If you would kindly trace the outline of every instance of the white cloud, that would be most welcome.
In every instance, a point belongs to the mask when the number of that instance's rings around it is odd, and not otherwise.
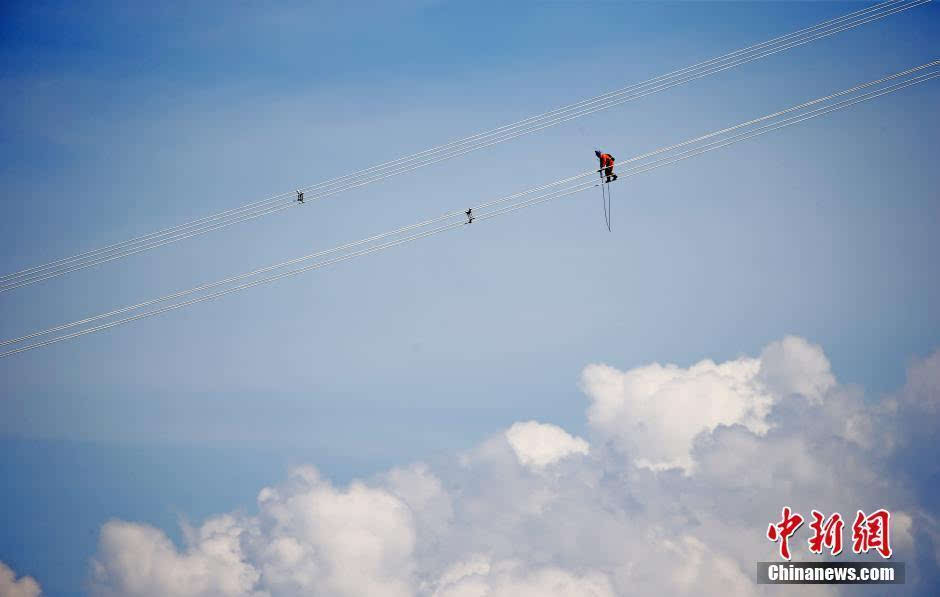
[[[811,402],[819,403],[828,391],[835,386],[835,378],[831,372],[830,364],[821,347],[808,343],[805,339],[793,336],[787,336],[782,340],[769,345],[761,352],[759,376],[770,392],[778,396],[786,396],[792,394],[798,394],[808,398]]]
[[[711,431],[719,425],[740,423],[757,432],[764,432],[768,428],[765,419],[773,400],[759,379],[760,361],[752,358],[740,359],[720,364],[706,359],[686,369],[673,365],[652,364],[623,372],[605,365],[590,365],[584,371],[582,377],[583,387],[592,402],[588,414],[590,425],[605,437],[614,439],[637,463],[660,469],[674,467],[689,469],[692,465],[690,450],[695,436],[704,431]]]
[[[145,525],[116,521],[107,523],[102,529],[99,550],[93,562],[93,580],[98,595],[157,596],[328,595],[372,595],[392,597],[411,595],[412,556],[415,540],[414,524],[408,505],[390,492],[356,483],[341,491],[322,479],[314,468],[305,467],[293,470],[288,481],[279,487],[262,489],[258,496],[258,516],[226,515],[211,519],[196,529],[186,529],[187,548],[179,551],[162,531]]]
[[[38,597],[41,593],[41,589],[36,580],[29,576],[24,576],[17,580],[14,571],[4,563],[0,561],[0,597]]]
[[[607,576],[597,572],[576,575],[564,570],[552,567],[541,567],[531,570],[519,562],[505,561],[492,564],[484,557],[476,556],[465,562],[459,562],[444,572],[432,597],[543,597],[549,595],[556,597],[613,597],[615,593]]]
[[[586,455],[589,451],[589,444],[581,438],[570,435],[559,427],[549,424],[544,424],[533,421],[514,423],[504,434],[521,464],[538,469],[543,468],[564,458],[575,454]]]
[[[720,553],[714,553],[704,541],[693,536],[687,535],[673,540],[664,540],[662,545],[676,563],[671,577],[672,591],[676,594],[713,594],[744,595],[754,591],[751,579],[732,558]]]
[[[776,399],[798,393],[817,404],[836,383],[828,361],[820,347],[810,344],[803,339],[791,336],[767,346],[758,359],[745,357],[719,364],[711,360],[704,360],[687,368],[656,363],[623,372],[606,365],[589,365],[582,374],[582,386],[591,401],[588,416],[591,426],[604,437],[612,439],[640,465],[659,470],[677,467],[689,472],[693,465],[691,450],[695,439],[700,433],[714,431],[718,426],[740,424],[756,434],[764,434],[769,428],[767,417]]]
[[[102,527],[98,553],[92,563],[94,581],[100,588],[99,593],[105,595],[154,595],[195,596],[209,595],[230,596],[250,595],[259,575],[251,565],[245,562],[240,539],[245,530],[232,515],[224,515],[209,520],[197,530],[188,530],[189,547],[181,554],[162,531],[149,526],[119,521],[108,522]]]
[[[406,468],[394,468],[383,476],[384,484],[388,490],[404,502],[409,507],[416,526],[416,531],[422,540],[417,544],[423,548],[432,547],[446,531],[453,518],[451,498],[444,488],[441,481],[432,473],[427,465],[419,463]]]
[[[934,406],[940,378],[935,356],[913,365],[907,385],[897,395],[867,400],[859,391],[837,384],[823,351],[799,338],[788,338],[765,347],[759,358],[743,357],[723,363],[705,360],[688,368],[655,364],[624,371],[594,364],[584,369],[583,386],[591,401],[588,414],[593,444],[556,426],[529,421],[516,424],[434,471],[426,463],[397,468],[368,480],[336,488],[310,467],[295,469],[284,483],[261,490],[255,515],[231,514],[216,517],[186,532],[186,545],[178,550],[161,531],[139,524],[113,521],[104,526],[95,562],[94,589],[98,595],[160,596],[233,595],[284,597],[314,594],[331,596],[440,597],[768,594],[753,582],[754,562],[776,558],[777,547],[763,533],[785,504],[808,516],[811,509],[846,515],[884,507],[893,512],[893,542],[897,560],[907,562],[906,594],[927,594],[939,579],[940,528],[935,500],[937,412]],[[795,559],[811,559],[803,533],[790,542]],[[832,595],[834,587],[811,587],[809,594]],[[635,464],[678,464],[681,470]]]
[[[902,395],[903,400],[912,406],[929,412],[933,414],[940,411],[940,350],[925,359],[914,362],[908,371],[908,382]]]
[[[295,595],[303,594],[404,596],[412,594],[413,552],[415,545],[415,527],[411,511],[404,501],[387,491],[356,482],[343,491],[320,479],[314,468],[294,470],[291,480],[283,487],[263,491],[259,496],[260,515],[252,522],[258,525],[260,532],[249,548],[264,578],[265,585],[276,594]]]

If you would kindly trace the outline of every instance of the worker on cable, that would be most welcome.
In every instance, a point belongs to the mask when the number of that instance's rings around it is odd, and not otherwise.
[[[600,170],[606,178],[605,182],[608,183],[616,180],[618,175],[613,174],[613,170],[615,159],[612,155],[600,152],[602,151],[596,149],[595,153],[600,162]]]

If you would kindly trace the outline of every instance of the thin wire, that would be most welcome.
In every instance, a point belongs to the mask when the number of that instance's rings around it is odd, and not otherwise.
[[[939,73],[935,72],[920,76],[908,81],[827,107],[822,108],[803,114],[727,139],[720,140],[677,156],[669,156],[651,164],[637,166],[620,174],[627,176],[645,170],[651,165],[656,167],[695,155],[707,150],[742,140],[850,105],[936,77]],[[435,222],[461,215],[462,211],[454,211],[430,220],[404,227],[359,241],[272,266],[178,293],[87,319],[54,328],[28,336],[0,342],[0,345],[15,343],[36,336],[132,310],[151,304],[252,276],[298,262],[366,243],[416,228],[423,227]],[[478,211],[529,194],[572,181],[591,173],[599,172],[603,181],[603,172],[596,170],[589,170],[574,176],[485,203],[474,207]],[[764,119],[755,119],[748,122],[756,122]],[[739,127],[731,127],[723,130],[732,130]],[[699,139],[710,137],[706,135]]]
[[[913,7],[922,4],[929,2],[931,0],[917,0],[917,1],[903,7],[893,7],[892,11],[836,29],[822,34],[818,34],[814,37],[791,44],[773,51],[769,53],[765,53],[736,62],[731,65],[721,69],[709,71],[705,74],[711,74],[760,58],[800,45],[852,28],[856,27],[869,22],[880,19]],[[642,83],[636,84],[623,90],[608,93],[589,100],[584,100],[576,104],[555,110],[551,113],[569,111],[577,107],[583,107],[582,104],[587,104],[596,103],[602,101],[607,101],[612,98],[600,99],[608,95],[621,95],[630,91],[635,90],[664,78],[668,78],[668,75],[664,75]],[[765,45],[770,42],[764,42],[766,43],[729,54],[729,56],[740,52],[751,51],[755,48]],[[609,104],[605,104],[602,110],[613,105],[618,105],[624,101],[623,98],[618,98],[617,103]],[[700,75],[691,78],[683,79],[681,82],[683,83],[706,75]],[[571,118],[563,120],[552,120],[552,123],[563,122]],[[701,64],[707,64],[720,59],[713,59]],[[579,114],[588,114],[597,111],[593,109],[589,112],[579,113]],[[661,90],[668,87],[657,87],[656,91]],[[646,96],[644,95],[628,98],[633,99]],[[546,127],[541,127],[533,130],[540,130]],[[689,67],[681,70],[686,70],[693,67]],[[464,155],[462,152],[456,155]],[[893,4],[892,1],[887,4]],[[787,37],[797,34],[791,34]],[[514,136],[508,138],[516,138]]]
[[[291,207],[298,206],[294,201],[289,204],[281,207],[269,208],[262,212],[249,215],[245,217],[232,221],[205,228],[182,236],[178,236],[164,241],[120,254],[112,257],[101,259],[92,263],[56,272],[40,278],[33,279],[5,288],[0,288],[0,291],[7,290],[29,284],[46,279],[109,261],[160,246],[186,238],[231,225],[236,223],[265,215]],[[372,179],[366,180],[354,185],[350,185],[342,189],[335,189],[322,193],[318,196],[311,198],[318,198],[367,184],[395,175],[447,159],[497,143],[538,130],[558,123],[556,122],[550,122],[549,124],[535,129],[515,134],[510,137],[502,138],[492,143],[482,146],[469,149],[459,153],[443,157],[423,164],[397,171],[384,174]],[[563,120],[568,120],[589,113],[610,107],[610,105],[604,105],[588,112],[576,114]],[[654,89],[646,92],[646,94],[661,90],[662,89]],[[618,103],[630,100],[635,98],[620,99]],[[686,81],[681,81],[678,83],[674,83],[673,86]],[[711,73],[706,73],[698,76],[704,76]],[[780,51],[787,48],[782,48],[775,51]],[[879,18],[886,15],[880,15]]]
[[[664,158],[651,164],[638,166],[620,176],[625,178],[646,172],[706,153],[729,145],[807,120],[875,98],[940,76],[940,71],[920,80],[897,85],[894,88],[871,93],[866,96],[847,101],[805,117],[796,117],[779,126],[766,127],[759,132],[747,135],[742,135],[710,144],[704,149],[691,150],[680,156]],[[545,202],[542,200],[533,200],[531,201],[524,201],[480,217],[480,221]]]
[[[0,358],[105,329],[193,304],[210,300],[235,292],[350,259],[423,238],[462,226],[468,222],[459,222],[447,225],[320,262],[200,297],[115,321],[88,328],[1,353]],[[914,85],[940,76],[940,72],[933,72],[908,81],[827,107],[817,109],[807,115],[796,116],[781,122],[766,126],[757,132],[739,135],[730,139],[714,142],[703,148],[687,151],[684,156],[663,158],[651,164],[640,165],[621,176],[631,176],[657,168],[722,147],[800,122]],[[523,201],[474,218],[485,220],[598,186],[600,182],[591,182],[571,188],[553,192]]]
[[[609,184],[607,186],[608,208],[608,231],[611,232],[612,218],[612,207],[611,190]]]
[[[223,285],[300,262],[373,242],[455,217],[464,215],[464,211],[458,210],[437,217],[339,246],[227,278],[216,282],[204,284],[196,287],[101,314],[9,340],[0,341],[0,346],[18,343],[33,338],[134,310],[204,290]],[[472,208],[478,210],[565,183],[577,177],[572,177],[530,189],[476,206]]]
[[[468,223],[464,221],[443,226],[396,240],[364,249],[307,266],[230,288],[207,295],[171,305],[155,310],[89,328],[9,351],[0,353],[0,358],[90,333],[159,314],[193,304],[206,301],[226,295],[231,293],[324,267],[329,265],[389,248],[456,228],[464,226]],[[564,195],[580,192],[581,188],[563,193]]]
[[[67,271],[48,275],[46,277],[7,286],[8,287],[0,287],[0,292],[10,290],[24,286],[65,273],[82,269],[120,258],[126,255],[113,256],[93,263],[77,266]],[[247,217],[240,221],[251,219],[287,208],[296,206],[300,204],[295,204],[282,207],[276,207],[264,212]],[[154,247],[145,247],[132,251],[126,254],[131,254],[143,251]],[[172,242],[180,239],[171,239],[154,246],[158,246]],[[556,184],[560,184],[568,180],[557,182],[547,186]],[[224,224],[217,227],[222,227],[229,224]],[[536,189],[541,191],[542,186]],[[193,236],[198,233],[194,233],[188,236]]]
[[[812,105],[893,79],[940,64],[940,60],[929,63],[903,71],[820,98],[743,123],[668,147],[625,160],[631,162],[715,136]],[[42,277],[0,287],[0,292],[14,289],[66,273],[83,269],[109,261],[115,260],[131,254],[138,253],[159,246],[202,233],[195,232],[185,236],[166,240],[156,245],[139,248],[121,255],[113,256]],[[248,216],[238,221],[243,221],[256,218],[290,207],[299,206],[295,201],[286,206],[270,208],[266,211]],[[374,181],[366,180],[350,187],[362,186]],[[223,227],[237,222],[219,224],[214,229]]]
[[[931,0],[918,0],[911,3],[888,2],[837,18],[797,32],[793,33],[701,63],[619,90],[611,92],[533,117],[483,133],[389,162],[304,188],[304,193],[309,189],[328,189],[311,198],[320,198],[409,171],[474,151],[552,126],[582,116],[604,109],[705,76],[800,45],[895,14],[926,3]],[[35,275],[44,269],[50,269],[100,253],[118,251],[122,246],[154,240],[158,237],[181,233],[188,228],[194,228],[213,220],[238,214],[242,214],[235,220],[200,228],[194,231],[105,258],[84,265],[72,267],[52,273],[48,272],[38,277],[5,287],[0,287],[0,291],[9,290],[67,273],[130,255],[224,227],[280,211],[297,203],[292,201],[290,205],[268,208],[264,205],[291,196],[293,193],[284,193],[265,200],[253,203],[171,228],[88,252],[11,274],[0,276],[0,282],[4,281],[13,282],[9,278],[24,277],[31,273]],[[860,15],[868,15],[866,19],[857,21],[794,43],[745,59],[718,69],[707,71],[674,83],[647,91],[634,97],[618,98],[612,102],[608,101],[614,97],[670,77],[741,54],[745,54],[770,45],[778,41],[796,37]],[[412,167],[402,168],[354,185],[336,189],[327,188],[341,183],[347,179],[367,172],[397,167],[406,162],[416,160],[422,155],[449,148],[454,149],[458,146],[477,139],[530,124],[542,124],[542,126],[506,135],[493,142],[461,150],[441,158]],[[540,119],[599,102],[607,102],[602,105],[570,115],[552,120],[547,124],[536,122]],[[246,215],[242,213],[260,206],[264,210]],[[889,10],[880,14],[871,15],[886,8]]]

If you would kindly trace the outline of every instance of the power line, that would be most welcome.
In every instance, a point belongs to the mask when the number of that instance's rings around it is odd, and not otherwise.
[[[308,200],[322,198],[447,160],[550,127],[707,76],[895,14],[926,3],[931,0],[891,0],[828,21],[639,83],[440,146],[300,189]],[[295,195],[291,191],[180,225],[70,257],[0,276],[0,293],[69,273],[81,270],[253,219],[302,205],[291,199]]]
[[[13,282],[6,286],[0,285],[0,292],[17,288],[62,274],[83,269],[106,262],[144,251],[157,246],[160,246],[199,234],[205,231],[198,231],[181,237],[164,240],[158,244],[134,249],[122,254],[105,257],[95,262],[76,266],[71,269],[51,274],[28,281]],[[862,85],[858,87],[843,91],[836,94],[815,100],[809,103],[816,103],[830,99],[835,96],[849,93],[861,88],[877,84],[889,79],[899,77],[919,69],[923,69],[938,64],[935,62],[924,65],[874,81]],[[248,215],[234,223],[256,218],[271,213],[299,205],[297,202],[292,201],[286,204],[268,208],[258,213]],[[352,185],[348,188],[359,187],[374,181],[367,180]],[[206,230],[213,230],[230,225],[230,223],[222,223]],[[784,112],[802,108],[807,104],[790,108]],[[655,153],[673,149],[676,147],[670,147],[657,150]],[[776,116],[781,113],[776,113],[761,118],[761,120]],[[701,140],[700,138],[683,142],[686,144]],[[630,160],[648,157],[654,154],[647,154]],[[727,131],[718,131],[707,136],[713,136]],[[749,122],[738,125],[734,128],[752,124]],[[311,198],[317,198],[316,194]]]
[[[798,107],[817,105],[824,97],[755,119],[627,160],[629,164],[649,156],[660,155],[671,148],[688,148],[645,163],[639,163],[618,174],[622,178],[633,176],[817,117],[939,77],[940,70],[922,71],[929,67],[939,65],[940,60],[877,80],[882,81],[894,80],[898,75],[920,72],[917,76],[832,104],[826,105],[695,147],[689,146],[697,141],[714,138],[720,133],[733,131],[752,123],[763,122],[772,117],[790,113]],[[456,221],[333,257],[296,269],[280,273],[146,312],[90,327],[0,353],[0,358],[120,325],[278,280],[437,234],[466,225],[468,221]],[[322,257],[451,220],[463,215],[464,211],[453,211],[431,219],[357,241],[214,282],[106,313],[0,342],[0,346],[18,344],[46,335],[90,323],[245,279],[313,259]],[[489,212],[474,216],[474,221],[489,219],[599,186],[599,181],[583,182],[511,203],[515,199],[560,186],[597,173],[598,169],[592,169],[561,180],[481,204],[472,208],[475,213],[503,205]],[[850,90],[824,96],[828,98],[844,97]],[[873,82],[850,88],[856,90],[869,88]]]

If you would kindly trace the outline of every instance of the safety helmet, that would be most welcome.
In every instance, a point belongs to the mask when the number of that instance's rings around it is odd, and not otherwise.
[[[600,157],[601,155],[601,151],[599,149],[595,149],[595,153],[597,157]]]

